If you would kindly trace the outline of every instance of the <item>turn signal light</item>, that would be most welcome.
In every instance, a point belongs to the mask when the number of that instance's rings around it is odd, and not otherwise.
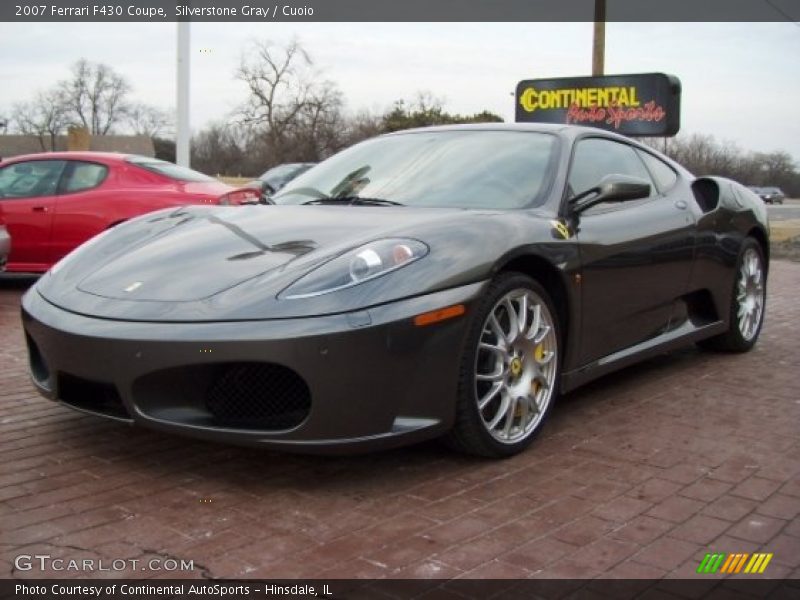
[[[417,326],[425,326],[449,319],[461,316],[465,313],[465,305],[459,304],[417,315],[414,319],[414,324]]]

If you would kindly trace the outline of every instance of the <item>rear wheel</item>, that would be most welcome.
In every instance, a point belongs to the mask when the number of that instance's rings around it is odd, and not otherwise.
[[[491,457],[511,456],[527,448],[541,428],[557,392],[560,342],[556,313],[548,293],[538,282],[523,274],[509,273],[500,276],[494,281],[476,310],[461,364],[456,422],[447,439],[452,446],[469,453]]]
[[[763,252],[758,242],[751,238],[747,238],[742,246],[738,259],[729,314],[729,328],[727,332],[719,336],[701,342],[701,346],[712,349],[725,351],[742,352],[750,350],[757,341],[763,323],[766,294],[766,267]]]

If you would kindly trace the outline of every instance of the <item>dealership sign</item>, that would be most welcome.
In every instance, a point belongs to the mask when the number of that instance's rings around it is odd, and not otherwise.
[[[677,77],[660,73],[592,77],[523,80],[516,87],[516,122],[527,122],[572,124],[592,126],[614,131],[630,136],[671,136],[678,132],[680,125],[680,103],[681,85]]]

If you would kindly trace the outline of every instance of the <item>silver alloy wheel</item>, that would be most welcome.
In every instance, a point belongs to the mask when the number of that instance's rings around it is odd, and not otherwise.
[[[762,316],[765,297],[764,278],[762,261],[757,251],[749,247],[745,252],[741,262],[737,284],[737,317],[740,334],[748,342],[753,339],[758,331]]]
[[[557,337],[553,318],[544,300],[531,289],[519,288],[504,295],[494,306],[484,322],[475,361],[475,396],[483,425],[496,441],[507,444],[517,443],[530,435],[541,421],[553,396],[558,358]]]

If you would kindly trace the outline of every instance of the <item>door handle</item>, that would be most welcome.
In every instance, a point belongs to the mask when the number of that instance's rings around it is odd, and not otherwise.
[[[48,207],[44,206],[35,206],[31,208],[32,212],[46,212],[48,211]]]
[[[682,210],[687,208],[688,206],[687,202],[683,200],[678,200],[674,203],[677,208],[682,209]]]

